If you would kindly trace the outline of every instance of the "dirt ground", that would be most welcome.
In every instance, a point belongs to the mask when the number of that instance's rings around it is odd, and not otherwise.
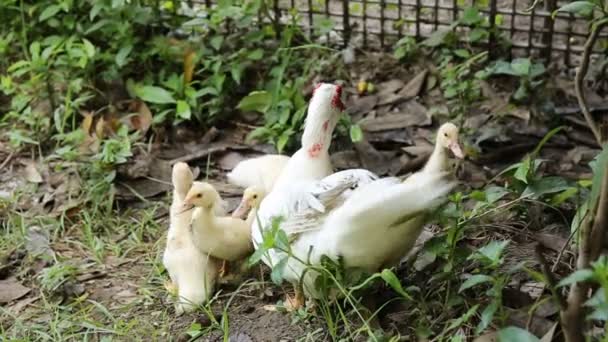
[[[179,160],[198,168],[202,178],[208,159],[211,163],[209,177],[233,210],[242,190],[226,183],[223,175],[242,159],[273,151],[271,146],[245,143],[245,136],[254,126],[244,118],[239,118],[201,133],[194,127],[178,126],[166,134],[172,138],[153,146],[149,153],[142,148],[125,168],[132,169],[143,162],[146,171],[134,177],[128,170],[119,171],[116,192],[118,215],[93,225],[93,231],[104,235],[100,240],[88,236],[86,222],[69,215],[83,203],[75,203],[66,216],[56,216],[71,199],[58,189],[72,180],[61,175],[62,170],[38,161],[32,170],[32,160],[29,154],[12,155],[0,149],[0,193],[5,199],[20,192],[18,203],[9,205],[18,214],[0,219],[5,234],[18,227],[24,239],[4,239],[2,248],[7,251],[0,261],[0,287],[6,289],[0,320],[1,331],[21,336],[25,339],[74,340],[169,341],[185,341],[198,338],[205,341],[262,341],[329,340],[322,316],[315,312],[290,314],[265,310],[264,306],[278,303],[288,289],[270,283],[267,269],[255,266],[240,280],[221,285],[209,313],[199,312],[177,318],[162,283],[167,277],[160,267],[167,227],[171,164]],[[375,94],[357,96],[353,85],[346,86],[349,97],[347,108],[354,121],[360,121],[367,138],[354,146],[347,138],[337,139],[332,146],[332,159],[337,169],[363,167],[383,175],[403,175],[420,168],[432,148],[433,134],[446,109],[432,66],[423,64],[406,67],[396,65],[381,55],[369,53],[352,67],[351,74],[365,74],[378,86]],[[478,188],[494,178],[500,171],[532,150],[552,126],[546,124],[549,114],[532,107],[507,107],[507,100],[513,85],[498,79],[484,85],[485,100],[477,105],[463,122],[468,158],[459,168],[458,177],[465,188]],[[576,180],[591,176],[587,164],[598,151],[588,131],[580,125],[570,81],[565,78],[549,84],[560,120],[568,126],[543,148],[542,157],[550,160],[542,172]],[[512,218],[506,221],[488,222],[482,241],[473,237],[467,243],[474,248],[496,235],[507,235],[514,239],[512,263],[533,258],[533,244],[546,244],[554,260],[567,242],[569,227],[557,220],[537,226]],[[397,302],[382,309],[376,324],[388,332],[412,333],[407,318],[411,307]],[[524,277],[513,287],[507,306],[515,312],[536,300],[539,294],[533,290],[540,285]],[[41,289],[41,274],[53,259],[74,268],[54,271],[68,275],[50,294]],[[396,271],[404,285],[424,287],[429,271],[416,272],[408,262]],[[538,316],[531,328],[542,335],[556,320],[556,309],[548,304],[546,311]],[[381,285],[371,296],[379,302],[395,297],[395,292]],[[571,252],[566,251],[559,266],[564,273],[572,268]],[[425,240],[442,228],[430,225],[421,238]],[[525,325],[525,319],[513,314],[513,322]],[[415,94],[409,100],[399,100],[404,92]],[[96,243],[103,245],[101,253],[94,253]]]

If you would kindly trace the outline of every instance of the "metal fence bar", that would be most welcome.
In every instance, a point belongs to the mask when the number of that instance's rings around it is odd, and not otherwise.
[[[420,25],[420,18],[421,4],[421,0],[416,0],[415,13],[415,35],[416,39],[420,39],[421,38]]]
[[[308,0],[308,10],[309,28],[309,33],[311,37],[314,35],[314,30],[313,13],[313,9],[312,0]]]
[[[363,0],[362,2],[363,18],[362,17],[363,23],[363,46],[366,47],[367,47],[367,35],[368,37],[367,30],[367,0]]]
[[[490,27],[490,32],[488,40],[488,47],[489,51],[488,52],[491,56],[495,56],[496,55],[496,51],[495,47],[496,43],[495,25],[497,8],[497,0],[491,0],[490,5],[489,23]]]
[[[551,60],[553,43],[553,36],[555,25],[555,21],[548,17],[544,17],[543,27],[545,32],[543,32],[542,39],[543,44],[545,47],[542,52],[541,57],[548,62]],[[544,0],[544,10],[549,14],[556,10],[557,6],[557,0]]]
[[[343,29],[344,47],[346,48],[348,44],[350,41],[350,21],[349,23],[350,16],[349,0],[344,0],[342,1],[343,13]]]
[[[381,48],[384,48],[385,28],[384,26],[385,24],[385,12],[386,2],[385,0],[381,0],[380,3],[380,44]]]
[[[515,22],[516,12],[517,0],[513,0],[510,13],[511,17],[510,28],[510,41],[513,41],[514,36],[515,32]],[[509,49],[509,59],[512,59],[513,55],[512,53],[512,49]]]
[[[496,53],[501,37],[510,38],[511,44],[510,57],[523,55],[538,56],[547,62],[560,57],[569,66],[581,53],[586,33],[583,29],[587,24],[584,18],[564,13],[558,13],[555,18],[550,17],[553,11],[566,0],[543,0],[543,7],[538,7],[527,13],[521,0],[507,2],[496,0],[487,0],[487,5],[480,0],[387,0],[298,0],[274,0],[264,2],[266,7],[257,18],[255,25],[261,26],[271,24],[276,29],[277,35],[281,35],[281,27],[285,24],[281,18],[285,13],[299,12],[303,17],[299,24],[309,34],[311,39],[319,38],[320,21],[316,24],[315,20],[331,21],[333,25],[332,30],[342,34],[343,40],[338,43],[345,47],[354,42],[357,47],[381,47],[387,49],[397,40],[405,36],[412,36],[419,40],[428,38],[433,32],[449,25],[460,17],[460,13],[468,7],[477,5],[480,13],[488,18],[490,35],[479,47],[488,49],[490,53]],[[171,15],[183,16],[180,3],[201,11],[199,15],[204,16],[209,8],[215,7],[218,1],[206,0],[173,0],[175,13],[161,9],[161,1],[152,2],[153,10],[164,25],[178,25],[180,21],[171,19]],[[498,16],[511,16],[504,21],[497,21]],[[604,53],[599,43],[593,51]],[[325,37],[332,45],[333,33]],[[608,34],[604,33],[600,37],[607,40]],[[363,40],[352,40],[356,37]]]
[[[569,20],[567,24],[566,43],[566,51],[564,56],[565,58],[564,62],[566,66],[570,66],[571,62],[570,52],[571,48],[570,43],[571,45],[572,33],[572,20]],[[569,14],[570,19],[572,19],[574,15]]]
[[[534,26],[535,22],[536,5],[531,9],[528,36],[528,40],[527,53],[529,55],[531,55],[533,44],[533,38],[535,30]]]

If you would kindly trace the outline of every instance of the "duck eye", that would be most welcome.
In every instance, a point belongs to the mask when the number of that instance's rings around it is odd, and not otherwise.
[[[445,137],[448,137],[448,133],[446,131],[444,134]]]
[[[198,195],[197,193],[197,197],[200,198],[202,197],[202,194],[199,193]]]
[[[256,195],[253,195],[253,199],[257,199],[258,195],[257,197],[257,193]]]

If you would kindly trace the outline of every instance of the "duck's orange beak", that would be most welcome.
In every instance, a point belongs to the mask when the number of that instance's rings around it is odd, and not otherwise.
[[[232,215],[232,217],[240,218],[242,219],[246,218],[247,215],[251,207],[250,201],[247,198],[243,197],[243,198],[239,205],[235,210]]]
[[[464,159],[464,154],[458,141],[452,141],[448,146],[448,147],[452,152],[456,158],[463,159]]]

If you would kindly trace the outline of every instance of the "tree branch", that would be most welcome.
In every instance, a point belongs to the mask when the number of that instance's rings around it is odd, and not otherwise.
[[[575,81],[575,91],[578,102],[579,105],[587,123],[599,145],[601,146],[603,141],[600,130],[597,124],[594,120],[587,105],[583,89],[583,82],[588,70],[591,53],[601,31],[608,23],[604,22],[594,27],[592,26],[590,34],[585,44],[581,64],[576,74]]]
[[[608,165],[599,165],[596,172],[603,172],[599,197],[591,203],[586,215],[580,227],[580,235],[578,247],[577,270],[589,267],[590,262],[599,256],[606,231],[606,226],[608,222]],[[562,329],[566,342],[585,342],[584,331],[584,314],[583,305],[587,298],[589,290],[589,284],[582,282],[576,282],[570,288],[565,309],[561,309],[560,316]],[[601,147],[603,142],[602,134],[597,124],[594,120],[587,105],[583,90],[583,80],[587,73],[593,48],[600,32],[608,23],[605,22],[593,27],[585,44],[581,65],[576,75],[575,82],[575,90],[578,102],[585,119],[597,142]]]

